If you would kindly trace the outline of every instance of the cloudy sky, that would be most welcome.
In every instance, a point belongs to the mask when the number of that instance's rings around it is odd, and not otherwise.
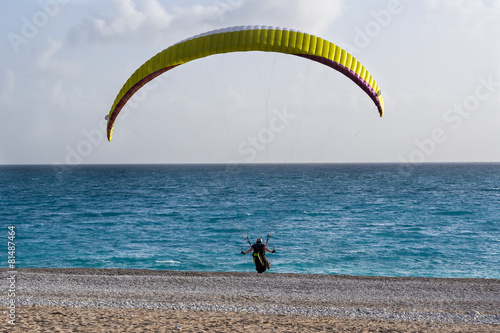
[[[174,163],[283,162],[500,162],[500,1],[456,0],[397,1],[287,0],[39,0],[5,2],[0,15],[1,43],[0,64],[0,164]],[[379,118],[375,107],[364,93],[348,79],[327,67],[297,57],[255,52],[220,55],[198,60],[176,68],[144,87],[117,121],[112,142],[104,140],[104,119],[122,85],[135,69],[158,52],[181,40],[211,30],[238,25],[265,25],[292,28],[312,34],[337,44],[353,54],[373,75],[382,89],[386,104],[386,116]]]

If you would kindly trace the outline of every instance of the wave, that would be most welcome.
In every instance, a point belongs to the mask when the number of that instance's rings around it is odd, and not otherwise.
[[[154,261],[157,263],[170,264],[178,264],[182,263],[180,261],[170,260],[164,260],[166,261],[159,260]]]
[[[461,211],[443,211],[431,212],[432,215],[449,216],[457,216],[470,215],[475,213],[471,211],[459,210]]]

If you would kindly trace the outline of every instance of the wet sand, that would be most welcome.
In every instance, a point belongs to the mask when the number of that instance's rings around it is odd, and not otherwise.
[[[3,291],[1,299],[3,317],[0,321],[0,332],[301,332],[500,332],[500,280],[463,279],[399,278],[281,274],[183,272],[141,270],[99,269],[18,269],[16,275],[16,325],[10,325],[6,306],[8,302],[7,293]],[[8,269],[0,269],[0,288],[5,291],[9,290]]]

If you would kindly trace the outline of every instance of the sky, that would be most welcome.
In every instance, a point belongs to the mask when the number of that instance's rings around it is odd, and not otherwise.
[[[0,17],[1,41],[0,66],[0,164],[51,164],[57,166],[88,164],[157,163],[293,163],[394,162],[407,164],[429,162],[500,162],[500,1],[456,0],[391,0],[387,1],[359,0],[176,0],[27,0],[4,2]],[[300,30],[333,42],[351,53],[370,71],[381,87],[385,101],[385,115],[381,119],[369,97],[343,75],[325,66],[298,57],[273,53],[250,52],[219,55],[193,61],[166,73],[144,87],[129,103],[116,122],[112,142],[107,142],[104,131],[105,117],[121,87],[136,68],[160,51],[181,40],[210,30],[241,25],[267,25]]]

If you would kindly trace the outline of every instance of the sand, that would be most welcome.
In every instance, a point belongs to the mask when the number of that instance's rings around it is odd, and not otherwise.
[[[362,277],[295,274],[217,273],[106,269],[19,269],[13,274],[6,269],[0,269],[2,295],[0,299],[3,319],[0,315],[0,332],[387,332],[500,332],[500,280]],[[15,326],[9,322],[7,307],[11,299],[15,301]],[[8,297],[9,282],[10,275],[15,275],[16,297]]]

